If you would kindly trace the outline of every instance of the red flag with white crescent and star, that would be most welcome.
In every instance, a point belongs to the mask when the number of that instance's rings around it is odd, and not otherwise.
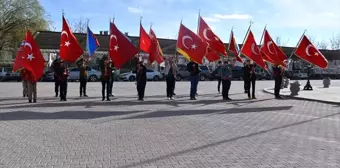
[[[31,72],[34,78],[34,81],[38,81],[41,77],[43,75],[43,71],[45,66],[45,61],[39,47],[33,37],[30,31],[27,30],[26,34],[25,39],[21,44],[21,45],[17,53],[13,66],[13,71],[15,72],[23,68]]]
[[[209,47],[208,50],[206,57],[205,55],[206,59],[210,62],[213,62],[221,59],[220,55],[219,54],[216,50],[214,50]]]
[[[161,49],[157,38],[153,30],[150,27],[150,30],[149,35],[151,40],[151,44],[150,48],[149,57],[150,63],[153,63],[155,61],[159,64],[163,62],[164,61],[162,49]]]
[[[262,55],[264,60],[274,65],[279,65],[285,68],[286,68],[286,66],[284,62],[287,58],[283,52],[276,44],[272,39],[268,31],[265,28],[264,33],[264,40],[263,44],[260,49],[261,49]],[[282,57],[280,60],[279,56],[279,54],[281,58]]]
[[[151,40],[150,37],[145,30],[142,25],[141,23],[140,26],[140,30],[139,45],[141,50],[147,53],[149,53],[150,48],[151,44]]]
[[[231,30],[230,39],[228,49],[228,51],[230,51],[234,53],[236,57],[236,59],[238,62],[243,63],[243,61],[241,57],[239,55],[239,48],[234,35],[233,30]]]
[[[304,34],[303,37],[295,52],[295,55],[302,59],[323,69],[328,67],[328,62],[326,58],[323,55],[310,41]]]
[[[125,35],[121,33],[114,23],[110,23],[110,33],[109,52],[110,58],[111,58],[116,68],[119,69],[126,63],[134,57],[139,51],[129,40],[128,38],[124,36]]]
[[[246,40],[241,49],[241,53],[247,57],[252,60],[259,66],[262,68],[267,70],[267,67],[262,58],[262,55],[259,48],[256,43],[255,39],[251,30],[249,30],[249,32],[246,38]]]
[[[63,15],[62,20],[63,20],[61,36],[60,41],[60,58],[65,61],[74,63],[84,52],[78,41],[72,32],[66,20]]]
[[[210,48],[211,48],[215,50],[225,56],[227,56],[226,47],[224,44],[217,35],[214,34],[214,33],[208,25],[203,19],[200,15],[199,18],[198,31],[198,35],[202,38],[202,40],[208,43]]]
[[[203,58],[207,53],[208,44],[205,42],[197,35],[181,23],[178,36],[177,43],[177,51],[189,60],[191,60],[199,64],[203,64],[202,60]]]

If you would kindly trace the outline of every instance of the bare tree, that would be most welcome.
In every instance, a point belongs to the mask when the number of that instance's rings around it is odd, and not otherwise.
[[[11,49],[16,48],[23,39],[25,35],[26,29],[29,29],[33,33],[38,30],[47,30],[50,23],[46,14],[43,8],[38,0],[0,0],[0,51],[4,49]]]
[[[332,35],[334,36],[330,39],[331,49],[336,50],[336,49],[340,49],[340,34],[336,35],[338,36]]]
[[[328,43],[325,41],[319,41],[321,42],[317,42],[316,46],[320,49],[327,49],[328,47]]]
[[[87,32],[87,28],[89,21],[89,19],[85,19],[82,18],[74,20],[71,24],[72,28],[72,31],[75,33],[85,33]]]

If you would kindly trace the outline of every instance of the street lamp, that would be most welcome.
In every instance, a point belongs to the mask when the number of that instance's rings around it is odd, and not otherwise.
[[[313,90],[313,89],[310,83],[311,70],[312,66],[310,65],[308,65],[307,68],[307,73],[308,79],[306,85],[305,85],[303,90]]]

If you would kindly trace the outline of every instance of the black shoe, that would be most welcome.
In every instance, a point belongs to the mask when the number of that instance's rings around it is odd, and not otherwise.
[[[112,95],[111,93],[110,97],[114,97],[113,93]]]
[[[67,99],[65,98],[62,100],[67,101]]]
[[[103,97],[102,100],[103,102],[105,99],[105,97]]]
[[[284,99],[280,96],[275,96],[275,99]]]
[[[107,98],[107,101],[111,101],[111,99],[109,98]]]
[[[174,92],[173,95],[176,95]]]
[[[55,97],[58,97],[58,94],[55,94]]]
[[[36,103],[37,102],[35,98],[33,101],[33,103]]]
[[[88,95],[84,95],[84,97],[88,97]]]
[[[29,100],[29,103],[32,103],[32,100]]]
[[[258,99],[254,96],[252,96],[252,99]]]
[[[194,97],[193,97],[191,98],[189,99],[191,100],[198,100]]]
[[[82,97],[82,95],[79,96]]]

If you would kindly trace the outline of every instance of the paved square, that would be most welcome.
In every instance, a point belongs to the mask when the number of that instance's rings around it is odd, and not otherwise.
[[[231,97],[234,101],[226,102],[221,100],[221,96],[216,92],[216,82],[199,82],[198,101],[188,101],[189,82],[176,82],[176,92],[177,96],[175,101],[169,101],[165,99],[165,82],[147,82],[146,97],[146,102],[137,102],[135,83],[123,82],[115,83],[115,99],[110,102],[101,102],[101,83],[88,83],[88,98],[79,98],[79,83],[69,83],[68,96],[68,102],[60,102],[54,96],[54,83],[38,83],[38,104],[28,104],[27,99],[21,98],[21,83],[0,83],[0,167],[9,168],[29,167],[78,168],[95,168],[100,167],[111,168],[191,168],[228,167],[239,168],[290,168],[297,167],[314,168],[319,167],[340,168],[340,110],[339,106],[299,100],[275,100],[273,95],[263,93],[261,89],[273,86],[273,81],[257,81],[257,100],[246,100],[246,96],[243,92],[243,82],[233,81],[231,88]],[[323,81],[317,81],[320,86]]]

